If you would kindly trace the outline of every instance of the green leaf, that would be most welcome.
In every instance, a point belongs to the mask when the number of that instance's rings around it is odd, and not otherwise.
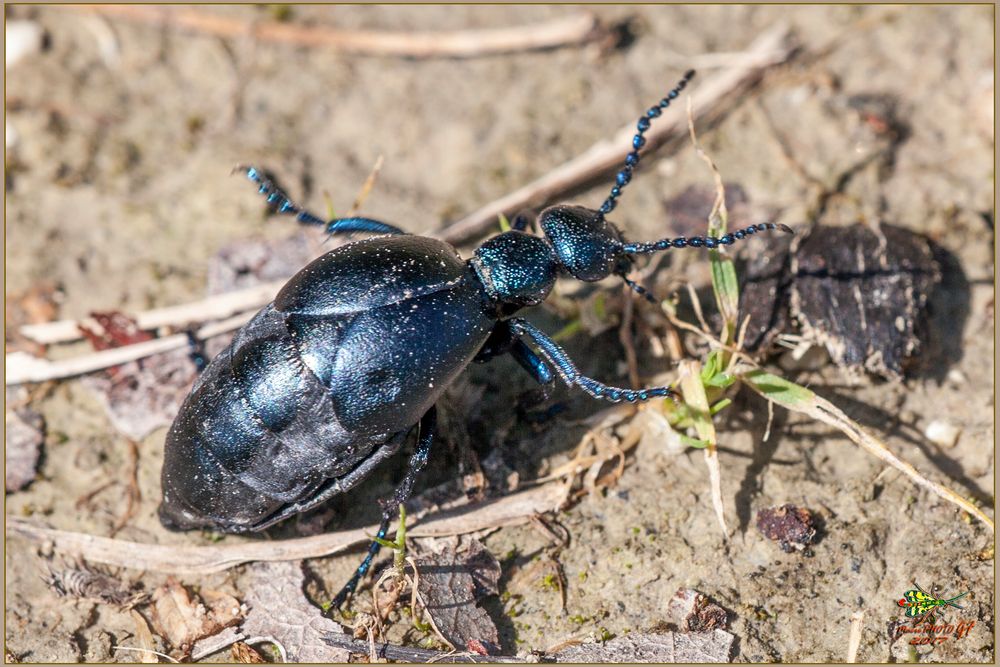
[[[732,342],[738,316],[739,296],[739,284],[732,259],[724,256],[717,250],[713,248],[710,252],[710,263],[712,278],[712,283],[718,309],[724,320],[724,325],[722,341],[725,345]]]
[[[708,384],[720,370],[722,363],[720,351],[717,349],[710,352],[702,368],[700,375],[703,384]]]
[[[716,414],[731,404],[732,400],[728,398],[724,398],[711,406],[710,410],[710,414],[714,416]]]
[[[706,387],[726,388],[732,385],[736,380],[735,376],[724,372],[717,374],[704,383]]]
[[[392,541],[374,536],[373,535],[372,540],[379,544],[383,547],[395,550],[399,548],[399,546],[396,541]]]
[[[695,438],[682,434],[678,434],[679,437],[682,443],[692,448],[703,449],[709,447],[710,443],[707,441]]]
[[[763,395],[767,398],[783,405],[796,405],[813,402],[815,394],[810,390],[783,378],[763,371],[764,370],[755,369],[742,374],[740,379],[751,384]]]
[[[512,229],[511,225],[508,219],[502,211],[498,216],[499,226],[501,232],[506,232]]]

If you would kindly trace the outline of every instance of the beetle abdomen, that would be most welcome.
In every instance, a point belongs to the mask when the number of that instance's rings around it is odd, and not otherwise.
[[[327,388],[302,363],[283,315],[270,304],[236,335],[231,345],[210,363],[182,407],[168,435],[162,481],[165,496],[160,516],[180,528],[216,526],[228,531],[249,528],[288,504],[309,498],[325,480],[346,474],[377,445],[387,440],[388,433],[366,438],[349,432],[338,421]]]

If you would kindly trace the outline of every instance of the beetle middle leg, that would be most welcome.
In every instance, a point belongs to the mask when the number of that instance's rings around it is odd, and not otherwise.
[[[419,425],[419,437],[416,449],[409,459],[407,472],[404,478],[394,491],[392,498],[383,501],[383,510],[382,521],[375,537],[380,540],[385,538],[392,520],[397,515],[398,507],[406,502],[412,493],[414,482],[420,471],[425,467],[436,432],[436,422],[437,418],[436,407],[432,406],[421,419]],[[381,544],[373,539],[366,557],[348,582],[335,597],[331,604],[331,609],[339,608],[356,587],[361,578],[367,573],[373,560],[381,549]]]
[[[378,234],[407,234],[404,230],[392,225],[372,219],[357,216],[325,220],[307,211],[296,204],[270,180],[265,177],[262,171],[253,166],[239,165],[234,171],[245,171],[247,178],[257,184],[259,193],[265,196],[268,203],[274,206],[277,213],[282,214],[294,215],[299,223],[324,226],[329,234],[346,234],[358,232]]]
[[[557,343],[536,327],[525,320],[518,318],[508,320],[508,325],[514,334],[531,339],[538,347],[543,357],[554,366],[562,379],[570,386],[578,386],[591,396],[613,402],[624,400],[629,402],[642,401],[655,397],[676,396],[676,392],[668,387],[652,387],[636,390],[608,386],[594,379],[582,375],[567,354]]]

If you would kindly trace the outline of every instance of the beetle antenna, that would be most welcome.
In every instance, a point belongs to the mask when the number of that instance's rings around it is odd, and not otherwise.
[[[627,286],[652,304],[657,305],[657,301],[647,289],[641,285],[629,279],[623,274],[619,274]]]
[[[626,157],[624,166],[616,175],[616,181],[608,197],[599,209],[601,216],[608,214],[616,207],[617,200],[625,186],[630,182],[634,170],[638,165],[640,158],[639,150],[646,142],[644,134],[650,126],[653,119],[659,117],[662,113],[680,93],[695,74],[695,70],[689,70],[670,92],[656,104],[649,108],[643,116],[638,120],[637,131],[632,140],[633,150]]]
[[[788,233],[794,233],[792,229],[786,225],[779,223],[759,223],[734,232],[725,234],[721,237],[703,236],[668,238],[652,242],[627,243],[622,246],[623,252],[631,254],[646,254],[674,248],[695,247],[718,248],[716,247],[731,245],[737,241],[753,235],[758,232],[770,230],[777,230]]]

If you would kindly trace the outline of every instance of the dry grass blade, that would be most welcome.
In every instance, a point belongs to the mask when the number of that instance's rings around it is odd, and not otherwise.
[[[831,403],[808,390],[778,377],[748,366],[742,366],[737,368],[737,374],[741,381],[763,397],[779,404],[789,410],[802,413],[837,429],[861,447],[884,462],[900,471],[920,486],[961,509],[984,523],[992,532],[996,532],[994,522],[982,510],[950,489],[928,479],[908,463],[900,459],[881,441],[870,434]]]
[[[145,330],[151,330],[166,326],[182,327],[190,324],[225,318],[245,312],[247,321],[257,309],[271,301],[283,285],[285,281],[274,281],[239,290],[227,292],[189,303],[144,311],[135,315],[136,327]],[[81,326],[92,328],[99,325],[91,317],[78,320],[63,320],[21,326],[20,331],[23,335],[40,344],[49,344],[70,342],[81,339]]]
[[[351,217],[359,210],[373,188],[384,163],[384,157],[379,155],[371,171],[363,184],[346,216],[344,217]]]
[[[712,503],[724,537],[729,536],[725,519],[721,488],[721,473],[717,448],[716,433],[710,414],[710,408],[704,386],[701,379],[701,365],[698,361],[688,360],[681,362],[679,369],[680,385],[684,400],[691,412],[697,434],[700,439],[708,443],[705,449],[705,459],[709,474]]]
[[[136,628],[135,638],[141,645],[135,648],[141,651],[140,663],[159,663],[155,649],[155,642],[150,629],[144,617],[133,608],[130,613]]]
[[[122,567],[175,574],[199,574],[222,571],[246,562],[297,560],[320,557],[341,552],[355,545],[367,543],[377,526],[284,541],[245,541],[236,543],[201,546],[169,545],[139,543],[45,527],[20,518],[10,517],[7,521],[7,534],[40,543],[50,541],[56,553],[82,556],[89,561]],[[434,537],[469,533],[495,527],[528,523],[534,515],[554,510],[561,506],[567,498],[567,490],[563,484],[555,483],[529,489],[492,501],[461,507],[419,520],[409,532],[413,537]]]
[[[857,654],[860,647],[864,618],[864,611],[858,611],[851,614],[850,625],[850,632],[848,644],[847,658],[846,663],[855,663],[857,658]]]

